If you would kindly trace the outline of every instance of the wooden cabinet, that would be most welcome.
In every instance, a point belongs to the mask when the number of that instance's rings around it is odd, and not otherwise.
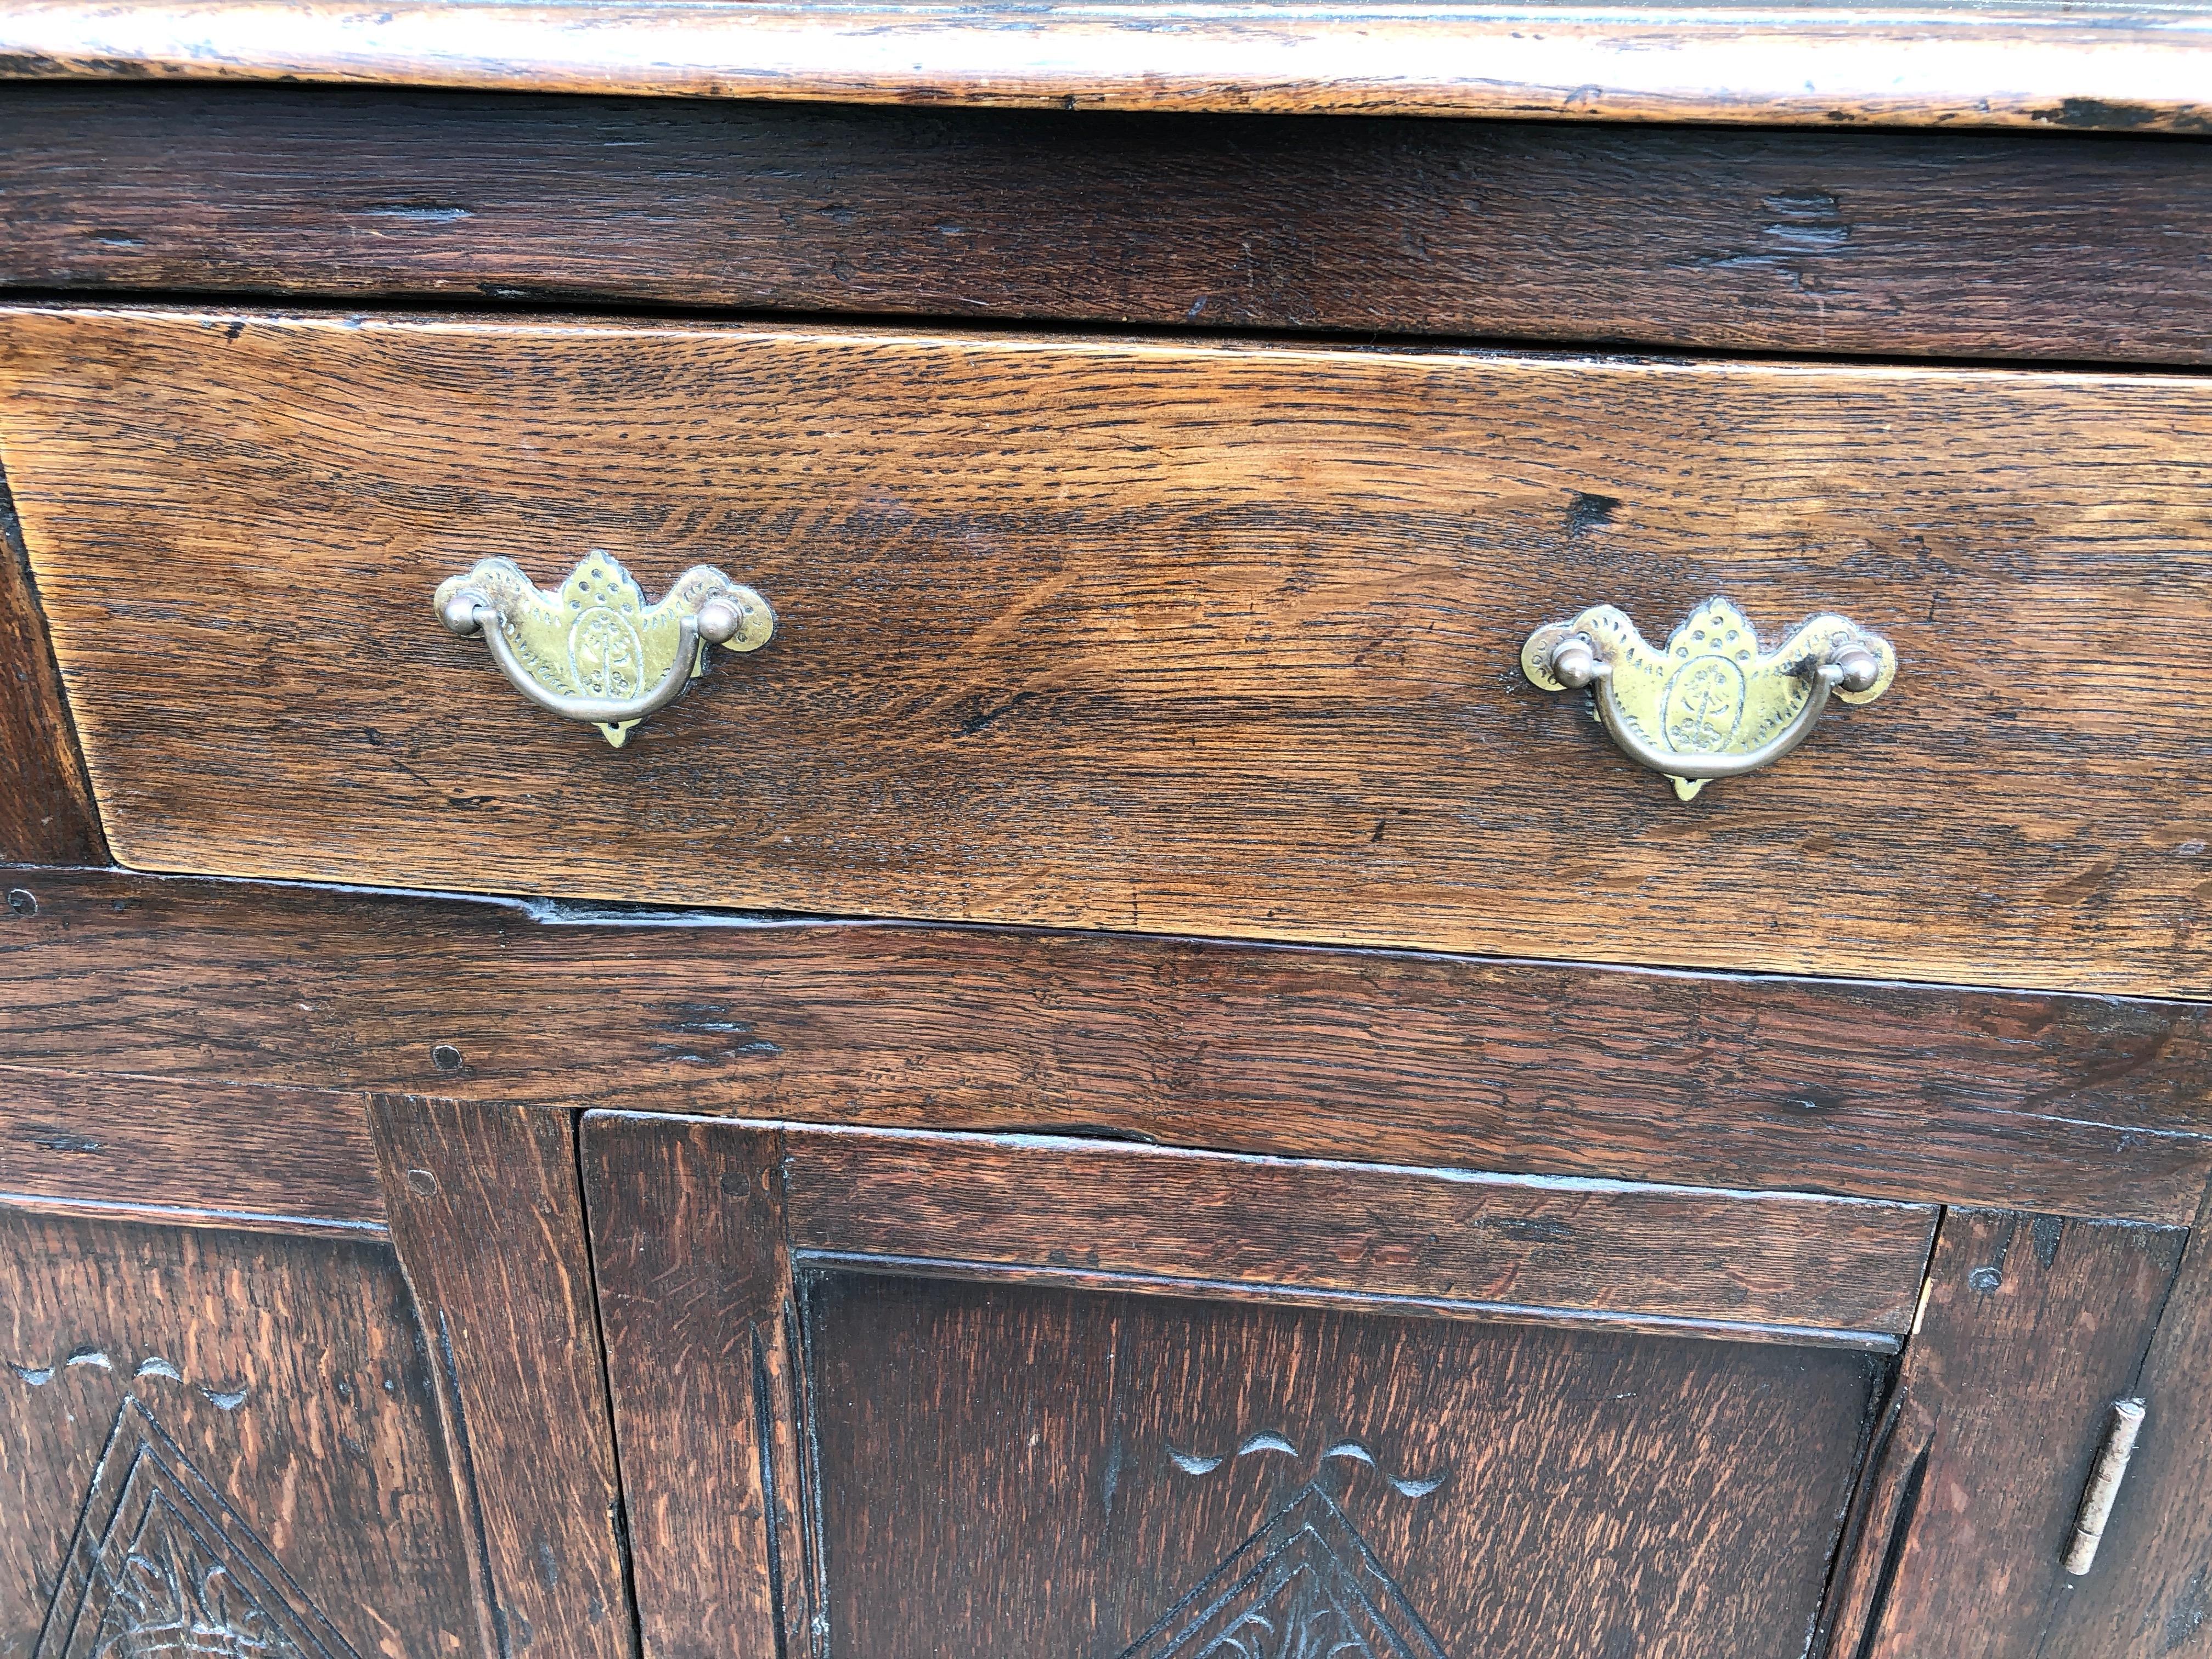
[[[0,1607],[2,1659],[2212,1659],[2212,1068],[2204,686],[2212,174],[2193,22],[1923,15],[1385,18],[1186,4],[1170,27],[1068,7],[872,15],[793,3],[556,8],[102,7],[0,6]],[[774,607],[770,640],[672,611],[647,625],[609,560],[659,593],[711,563]],[[535,634],[446,580],[505,558],[568,605]],[[262,86],[129,84],[120,68]]]

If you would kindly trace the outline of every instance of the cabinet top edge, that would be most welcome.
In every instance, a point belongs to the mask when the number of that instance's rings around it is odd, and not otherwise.
[[[794,3],[793,0],[541,3],[505,0],[423,0],[374,9],[273,0],[21,0],[0,10],[0,78],[200,79],[1002,107],[1475,117],[1620,121],[2212,133],[2212,10],[2116,1],[1983,7],[1968,0],[1882,9],[1830,5],[1556,6],[1345,0],[947,0],[943,3]]]

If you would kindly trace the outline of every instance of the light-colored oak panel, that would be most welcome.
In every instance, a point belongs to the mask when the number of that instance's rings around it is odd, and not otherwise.
[[[1104,3],[821,6],[798,0],[599,0],[549,6],[541,0],[428,0],[366,9],[282,0],[174,0],[118,7],[88,0],[13,0],[0,16],[0,71],[17,76],[274,80],[852,101],[1237,112],[1540,116],[1555,118],[2045,126],[2093,130],[2202,131],[2206,122],[2204,18],[2181,7],[2118,0],[2006,8],[1943,0],[1905,12],[1845,4],[1645,6],[1256,6],[1192,0],[1171,7]]]
[[[2212,949],[2198,924],[2212,827],[2204,695],[2185,666],[2212,612],[2211,387],[2189,377],[1596,359],[785,329],[21,309],[0,317],[0,436],[92,775],[119,857],[144,867],[729,906],[1390,945],[1575,958],[2149,993],[2212,991]],[[1660,634],[1717,591],[1772,632],[1826,608],[1887,634],[1904,667],[1880,702],[1829,716],[1797,755],[1686,803],[1615,752],[1576,700],[1533,690],[1516,660],[1530,627],[1608,600]],[[617,750],[524,704],[472,641],[447,636],[427,602],[439,578],[501,553],[550,580],[591,547],[615,552],[655,591],[694,562],[720,562],[776,605],[777,640],[714,673]]]

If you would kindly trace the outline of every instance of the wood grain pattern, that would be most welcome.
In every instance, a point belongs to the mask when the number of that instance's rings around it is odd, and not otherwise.
[[[810,1651],[811,1604],[805,1571],[795,1317],[786,1241],[779,1132],[592,1113],[585,1119],[582,1161],[628,1512],[642,1651],[651,1659]]]
[[[1151,1298],[823,1273],[804,1290],[830,1650],[905,1659],[953,1652],[1010,1659],[1042,1652],[1195,1656],[1218,1626],[1200,1615],[1214,1595],[1266,1619],[1238,1632],[1254,1646],[1276,1635],[1286,1653],[1323,1652],[1364,1622],[1328,1613],[1350,1580],[1413,1654],[1557,1656],[1557,1659],[1778,1659],[1806,1644],[1871,1386],[1867,1356]],[[1272,1551],[1283,1583],[1273,1596],[1257,1558]]]
[[[182,1552],[188,1577],[224,1559],[230,1570],[198,1599],[186,1588],[183,1611],[221,1613],[270,1651],[275,1640],[244,1613],[326,1619],[343,1646],[281,1648],[309,1659],[351,1652],[393,1659],[458,1659],[475,1653],[465,1540],[433,1401],[428,1359],[392,1249],[380,1239],[289,1237],[0,1209],[0,1656],[91,1652],[91,1644],[37,1646],[84,1505],[97,1529],[112,1516],[126,1541],[149,1502],[174,1490],[131,1458],[149,1437],[205,1481],[220,1505],[194,1514],[202,1542]],[[158,1511],[138,1541],[149,1568],[109,1564],[146,1586],[138,1600],[94,1594],[94,1607],[112,1608],[109,1653],[183,1651],[154,1631],[180,1607],[162,1571],[170,1560]],[[257,1584],[238,1558],[258,1544],[285,1581]],[[253,1651],[249,1642],[230,1647],[203,1616],[196,1651]],[[111,1469],[101,1465],[112,1431],[118,1437]],[[143,1628],[134,1644],[121,1633],[135,1617]]]
[[[1005,112],[388,91],[57,82],[15,85],[0,104],[0,284],[458,300],[549,298],[809,311],[1464,336],[1773,350],[2203,362],[2212,359],[2212,298],[2197,275],[2212,252],[2212,144],[2009,136]]]
[[[1997,11],[1955,1],[1901,15],[1836,4],[1781,13],[1712,3],[1688,9],[1400,8],[1385,13],[1289,5],[1264,11],[1195,0],[1167,16],[1103,3],[1063,3],[1042,13],[1007,3],[866,6],[830,10],[801,3],[477,3],[463,16],[433,0],[364,10],[270,0],[169,0],[119,9],[87,0],[15,0],[0,20],[0,64],[11,75],[307,80],[594,92],[1268,112],[1477,114],[1584,118],[2031,126],[2202,131],[2207,119],[2203,19],[2182,9],[2125,3]]]
[[[489,1604],[489,1652],[575,1659],[626,1659],[635,1651],[623,1580],[619,1506],[570,1114],[377,1095],[369,1112],[393,1243],[441,1366],[447,1434],[459,1451],[459,1494],[473,1510]]]
[[[1124,1295],[1061,1285],[959,1284],[847,1270],[795,1247],[852,1219],[805,1129],[593,1113],[584,1119],[584,1160],[641,1559],[640,1595],[648,1655],[728,1652],[731,1630],[757,1631],[777,1587],[810,1601],[815,1650],[879,1655],[1195,1654],[1203,1640],[1175,1633],[1215,1595],[1311,1643],[1328,1632],[1333,1596],[1373,1607],[1407,1645],[1370,1651],[1746,1656],[1799,1651],[1809,1632],[1879,1364],[1850,1352],[1291,1309],[1255,1281],[1235,1301]],[[1121,1195],[1097,1179],[1068,1182],[1050,1193],[1072,1238],[1111,1234]],[[803,1327],[803,1395],[794,1401],[753,1346],[796,1304]],[[974,1253],[1021,1252],[1033,1246],[1019,1205],[969,1218]],[[763,1444],[772,1446],[778,1494],[800,1493],[803,1525],[780,1524],[776,1553],[763,1543]],[[909,1138],[918,1182],[942,1170]],[[1225,1581],[1212,1570],[1257,1537]],[[787,1411],[805,1432],[786,1455]]]
[[[2206,1130],[2207,1012],[2201,1006],[2045,994],[1674,974],[1404,955],[895,925],[720,925],[712,918],[326,891],[105,872],[0,872],[34,897],[31,914],[0,913],[0,1063],[216,1085],[440,1094],[482,1103],[600,1106],[968,1130],[1091,1133],[1251,1152],[1963,1203],[2033,1202],[2048,1212],[2188,1224],[2212,1173]]]
[[[1849,1659],[2075,1657],[2075,1648],[2047,1644],[2053,1620],[2072,1590],[2059,1562],[2112,1401],[2130,1391],[2172,1284],[2186,1231],[1990,1212],[1948,1211],[1933,1257],[1924,1319],[1907,1347],[1897,1406],[1876,1462],[1864,1538],[1837,1589],[1832,1654]]]
[[[131,1078],[94,1077],[0,1065],[0,1203],[48,1209],[188,1211],[213,1224],[297,1231],[301,1225],[382,1231],[385,1214],[362,1096],[308,1091],[164,1084]]]
[[[107,861],[97,814],[72,732],[5,476],[0,474],[0,860],[49,864],[97,864]]]
[[[2212,1651],[2212,1237],[2209,1212],[2193,1231],[2141,1373],[2126,1391],[2146,1400],[2150,1414],[2090,1576],[2068,1583],[2056,1603],[2040,1652],[2066,1659],[2197,1659]]]
[[[117,855],[142,866],[642,899],[2146,993],[2212,991],[2212,933],[2199,926],[2212,812],[2206,723],[2168,646],[2212,621],[2197,455],[2212,439],[2212,388],[2185,377],[1613,361],[578,323],[507,324],[22,309],[0,325],[0,423],[54,637]],[[1887,632],[1906,666],[1880,704],[1834,716],[1798,755],[1688,805],[1613,750],[1576,699],[1529,688],[1516,665],[1528,629],[1603,598],[1663,632],[1717,589],[1772,630],[1824,606]],[[548,578],[598,545],[661,586],[694,560],[723,560],[778,606],[777,642],[717,671],[622,751],[528,707],[423,601],[437,580],[487,554],[518,555]]]
[[[1275,1293],[1394,1300],[1474,1317],[1552,1310],[1793,1328],[1799,1339],[1822,1330],[1856,1338],[1903,1333],[1911,1323],[1937,1213],[1927,1206],[1243,1157],[1055,1139],[786,1127],[784,1175],[793,1248],[830,1258],[886,1258],[905,1268],[992,1275],[998,1270],[1146,1282],[1164,1292],[1253,1285]]]

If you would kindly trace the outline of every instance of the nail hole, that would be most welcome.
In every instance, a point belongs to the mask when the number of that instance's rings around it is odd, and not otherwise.
[[[17,888],[9,890],[7,894],[7,905],[9,911],[18,917],[35,916],[38,909],[37,901],[33,894],[27,890]]]
[[[1966,1276],[1969,1285],[1976,1291],[1985,1294],[1996,1291],[2003,1284],[2002,1274],[1996,1267],[1984,1266],[1973,1270]]]
[[[431,1052],[432,1061],[441,1072],[452,1073],[459,1071],[463,1066],[463,1055],[457,1047],[442,1043],[434,1047]]]
[[[410,1189],[419,1195],[426,1197],[435,1195],[439,1190],[439,1184],[434,1173],[427,1170],[416,1168],[406,1170],[405,1180]]]

